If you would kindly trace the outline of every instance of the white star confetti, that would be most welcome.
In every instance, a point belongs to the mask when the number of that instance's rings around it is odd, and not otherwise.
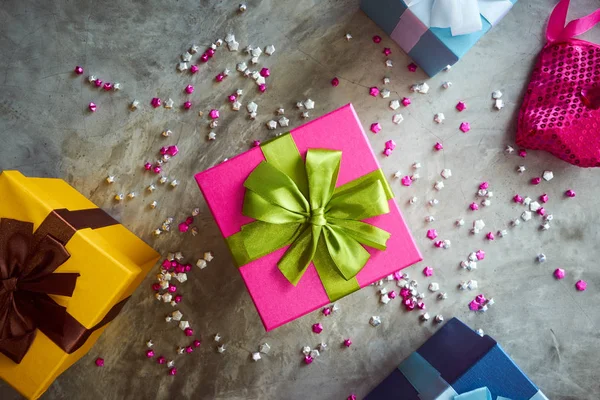
[[[381,320],[379,316],[372,316],[369,321],[369,322],[373,327],[377,327],[378,326],[381,324]]]
[[[436,123],[441,124],[445,119],[445,117],[443,113],[438,113],[434,115],[434,118],[433,118]]]
[[[172,109],[174,104],[174,102],[170,97],[169,99],[165,101],[164,106],[167,109]]]
[[[448,82],[443,82],[442,85],[443,88],[446,89],[450,88],[452,86],[452,82],[446,81]]]
[[[410,89],[413,92],[418,92],[422,94],[427,94],[429,90],[429,85],[428,87],[427,83],[423,82],[424,83],[420,83],[412,85]]]
[[[278,122],[281,127],[285,127],[289,126],[289,119],[285,117],[281,117]]]
[[[397,110],[400,106],[400,102],[397,100],[392,100],[389,104],[390,109],[395,110]]]
[[[186,62],[182,62],[178,64],[177,69],[181,72],[182,72],[188,69],[188,64]]]
[[[403,175],[401,171],[399,170],[394,173],[394,178],[398,178],[397,179],[402,177]]]
[[[302,118],[305,119],[309,118],[309,113],[308,111],[304,111],[301,115]]]
[[[308,110],[314,109],[315,104],[313,100],[309,99],[307,99],[304,103],[304,107]]]
[[[393,123],[398,125],[399,124],[404,120],[403,116],[399,113],[397,114],[396,114],[392,117],[392,121]]]
[[[531,212],[529,211],[524,211],[521,216],[521,219],[526,222],[530,220],[531,220],[532,216]]]
[[[106,178],[106,182],[109,184],[111,184],[115,182],[115,177],[111,175],[110,175]]]
[[[259,351],[264,354],[269,354],[271,348],[269,344],[265,342],[266,343],[261,344],[259,348]]]
[[[524,166],[518,166],[517,171],[520,173],[522,173],[526,171],[526,167]]]
[[[239,111],[242,105],[243,104],[238,101],[234,101],[236,102],[232,103],[232,110],[237,111]]]
[[[277,122],[273,120],[271,120],[266,123],[268,129],[273,130],[277,128]]]
[[[191,61],[192,57],[192,53],[191,55],[188,51],[181,56],[182,61],[187,62]]]
[[[443,189],[444,188],[444,184],[443,181],[438,181],[434,184],[434,188],[439,191]]]
[[[554,176],[552,171],[547,170],[545,171],[544,171],[542,176],[545,181],[549,181],[553,179]]]
[[[251,102],[247,104],[246,108],[249,113],[256,112],[258,108],[258,105],[256,103],[252,102]]]
[[[503,94],[500,90],[496,90],[492,92],[492,99],[496,100],[501,98]]]
[[[215,140],[216,138],[216,133],[211,131],[208,135],[208,140]]]
[[[389,68],[393,67],[393,63],[392,60],[388,59],[385,61],[385,65]]]
[[[345,39],[348,41],[352,39],[352,35],[350,33],[346,33],[345,35]]]
[[[505,152],[508,154],[512,154],[514,152],[514,148],[512,146],[508,145],[507,145],[505,149]]]
[[[119,91],[121,88],[121,84],[119,82],[115,82],[113,85],[113,90],[115,91]]]
[[[221,345],[217,347],[217,351],[220,353],[224,353],[226,350],[226,348],[224,344]]]
[[[276,51],[275,47],[273,45],[269,45],[265,47],[265,54],[269,55],[270,56]]]
[[[380,96],[383,98],[389,98],[391,93],[390,90],[386,89],[384,89],[380,92]]]
[[[452,175],[452,173],[450,169],[443,169],[440,174],[444,179],[447,179],[451,177]]]
[[[501,99],[496,99],[494,103],[494,108],[498,110],[502,110],[500,109],[504,108],[504,101]]]
[[[245,62],[241,62],[237,64],[236,68],[239,72],[243,72],[247,70],[247,64]]]
[[[140,104],[138,100],[133,100],[131,104],[130,103],[130,108],[133,112],[134,111],[138,109],[139,105]]]
[[[234,40],[233,41],[227,42],[228,49],[232,52],[233,52],[237,51],[239,47],[239,43]]]
[[[256,362],[260,360],[261,358],[261,356],[259,352],[254,352],[252,355],[252,359]]]

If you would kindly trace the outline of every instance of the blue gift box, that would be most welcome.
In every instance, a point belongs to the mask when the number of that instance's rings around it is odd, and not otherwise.
[[[509,357],[495,340],[488,336],[480,336],[455,317],[448,322],[424,344],[404,361],[367,396],[365,400],[389,400],[394,399],[413,400],[495,399],[526,400],[548,400]],[[474,393],[480,396],[486,386],[491,397],[473,397]]]
[[[424,0],[416,1],[417,5],[407,6],[410,2],[403,0],[361,0],[361,9],[376,23],[431,77],[438,73],[448,65],[452,66],[486,33],[491,29],[492,25],[501,19],[504,15],[517,0],[506,0],[504,9],[491,15],[486,13],[487,18],[481,15],[481,30],[467,34],[453,36],[450,28],[443,28],[429,27],[430,9],[434,0]]]

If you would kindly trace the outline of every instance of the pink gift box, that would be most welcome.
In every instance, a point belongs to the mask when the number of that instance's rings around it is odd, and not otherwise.
[[[288,247],[285,247],[240,267],[239,270],[267,331],[271,330],[330,303],[316,270],[311,264],[297,285],[293,286],[279,270],[277,264]],[[336,187],[342,185],[380,168],[353,106],[349,104],[291,131],[291,135],[303,158],[309,148],[322,148],[342,151],[342,159]],[[196,175],[195,178],[221,231],[222,235],[226,238],[240,231],[242,225],[250,223],[252,219],[242,214],[245,191],[244,182],[257,165],[266,159],[260,148],[256,147],[227,161]],[[385,251],[367,248],[372,257],[356,277],[361,288],[422,260],[422,256],[417,248],[394,199],[389,199],[390,212],[364,221],[392,233]]]

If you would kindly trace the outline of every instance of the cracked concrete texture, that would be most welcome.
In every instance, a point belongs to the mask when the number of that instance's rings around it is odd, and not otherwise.
[[[449,72],[428,80],[429,95],[410,94],[408,89],[414,83],[428,79],[419,71],[410,74],[405,67],[411,60],[358,9],[358,1],[258,0],[248,2],[248,12],[239,16],[236,1],[5,1],[0,5],[0,169],[18,169],[30,176],[60,176],[163,253],[180,249],[192,262],[209,249],[216,255],[208,269],[194,271],[183,287],[184,301],[180,308],[203,339],[203,345],[191,355],[175,356],[175,348],[186,343],[178,328],[163,322],[171,306],[157,304],[149,290],[151,274],[89,354],[59,377],[43,399],[344,399],[351,391],[362,397],[437,329],[433,323],[419,324],[417,314],[404,312],[396,300],[383,307],[370,286],[338,302],[342,311],[325,319],[318,311],[266,334],[223,240],[191,176],[247,149],[254,139],[265,140],[273,135],[264,125],[284,106],[292,128],[303,123],[295,102],[311,98],[316,102],[311,119],[352,101],[366,129],[377,120],[384,128],[378,135],[368,135],[376,154],[393,138],[399,145],[389,158],[380,156],[425,261],[406,270],[425,287],[433,279],[449,294],[445,302],[427,299],[428,313],[460,317],[473,328],[482,328],[496,339],[550,399],[596,399],[600,397],[600,385],[596,377],[600,366],[597,171],[575,168],[541,152],[530,152],[526,159],[505,155],[501,149],[514,142],[516,112],[536,54],[544,44],[543,27],[555,0],[523,0]],[[523,210],[509,201],[515,193],[535,197],[548,192],[550,201],[547,208],[556,218],[547,232],[538,231],[539,222],[532,221],[509,231],[508,237],[485,243],[482,236],[469,236],[467,226],[457,229],[453,220],[463,217],[469,226],[476,215],[492,230],[505,228]],[[257,67],[250,65],[248,55],[223,49],[194,76],[178,73],[175,68],[180,56],[192,43],[204,47],[234,31],[241,48],[273,44],[278,50],[270,57],[263,54]],[[181,153],[168,164],[166,174],[182,183],[175,189],[159,188],[151,195],[143,189],[157,179],[141,170],[163,144],[178,144]],[[173,232],[154,239],[149,233],[172,215],[178,223],[200,206],[202,214],[194,221],[200,232],[196,237]],[[460,292],[455,288],[461,280],[477,279],[481,292],[494,298],[497,304],[485,314],[474,314],[466,306],[476,292]],[[271,68],[267,93],[259,94],[254,83],[235,72],[235,64],[245,60],[253,70],[264,66]],[[175,358],[179,374],[171,378],[166,369],[144,358],[145,340],[154,339],[156,352]],[[473,213],[466,210],[482,180],[491,182],[492,206]],[[409,189],[390,178],[396,170],[411,174],[411,163],[420,161],[422,178]],[[308,368],[301,363],[301,346],[316,346],[321,340],[329,344],[329,349]],[[151,109],[150,98],[173,98],[177,107],[190,98],[195,107],[191,111]],[[396,127],[391,120],[389,101],[409,95],[414,103],[400,110],[406,120]],[[472,250],[485,249],[487,258],[470,274],[457,266]],[[124,88],[114,93],[99,92],[84,81],[89,72]],[[221,110],[216,142],[207,142],[207,117],[198,117],[212,108]],[[453,242],[447,251],[433,248],[424,235],[429,226]],[[570,18],[592,12],[600,3],[590,0],[573,0]],[[381,79],[389,75],[390,99],[368,97],[368,87],[382,86]],[[231,111],[225,97],[238,88],[245,89],[240,112]],[[554,181],[532,188],[527,182],[547,168],[554,171]],[[498,113],[492,110],[491,91],[500,88],[507,107]],[[436,193],[433,186],[443,168],[451,168],[453,177]],[[271,353],[255,364],[250,353],[269,342]],[[115,204],[114,193],[136,190],[137,199]],[[245,105],[254,100],[259,106],[257,121],[248,121]],[[219,331],[228,348],[224,354],[217,354],[212,336]],[[0,398],[4,400],[21,398],[6,384],[0,384]],[[383,46],[392,48],[393,69],[384,67]],[[557,283],[550,273],[557,267],[566,268],[567,278]],[[219,85],[213,77],[228,67],[233,73]],[[591,30],[583,38],[600,44],[600,29]],[[587,292],[574,292],[574,281],[586,278]],[[318,337],[310,331],[313,323],[321,321],[326,329]],[[351,337],[355,345],[346,351],[337,346],[345,337]],[[419,271],[426,265],[434,267],[434,278],[424,278]],[[381,315],[382,325],[375,329],[367,323],[372,315]],[[473,129],[466,135],[458,131],[458,125],[466,119]],[[441,126],[432,121],[434,113],[445,112],[446,120]],[[459,113],[453,109],[458,100],[466,101],[467,111]],[[561,196],[568,187],[578,191],[575,200]],[[70,72],[78,64],[87,70],[82,78]],[[107,361],[101,370],[92,364],[99,355]],[[139,111],[128,111],[133,98],[141,101]],[[445,144],[442,153],[431,150],[437,140]],[[191,96],[182,89],[190,82],[197,88]],[[549,259],[538,265],[535,256],[543,251]],[[110,187],[103,181],[107,174],[118,176]],[[437,197],[441,204],[431,209],[425,201]],[[370,41],[375,33],[385,38],[379,46]],[[92,115],[86,110],[90,100],[99,105]],[[514,172],[517,165],[527,165],[523,176]],[[167,140],[159,135],[166,128],[174,134]],[[336,89],[329,82],[336,75],[341,81]],[[157,199],[160,207],[149,211],[148,204]],[[439,86],[444,81],[454,82],[448,91]],[[409,206],[406,200],[417,195],[417,205]],[[423,217],[433,215],[437,221],[428,225]]]

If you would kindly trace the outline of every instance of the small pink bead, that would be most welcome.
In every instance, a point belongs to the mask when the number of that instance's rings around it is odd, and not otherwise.
[[[426,308],[426,306],[424,302],[418,302],[417,305],[418,308],[422,310],[425,310]]]
[[[108,82],[103,85],[103,89],[106,91],[110,91],[112,89],[113,85],[110,83]]]
[[[414,63],[410,63],[407,67],[407,69],[411,72],[416,72],[417,68],[418,68],[416,64]]]
[[[331,314],[331,308],[327,307],[322,310],[323,315],[328,316]]]
[[[479,208],[479,206],[475,203],[474,202],[470,204],[469,208],[474,211],[478,210]]]
[[[312,331],[317,334],[319,334],[323,331],[323,327],[321,323],[316,323],[312,325]]]
[[[266,84],[261,84],[258,86],[258,90],[262,93],[266,92],[267,88]]]
[[[191,85],[187,85],[184,90],[186,93],[190,94],[194,92],[194,87]]]
[[[386,148],[383,152],[383,154],[387,157],[388,157],[392,154],[393,150],[388,148]]]
[[[398,271],[397,271],[393,273],[393,278],[397,281],[401,279],[403,279],[402,275],[403,274]]]
[[[466,108],[466,104],[464,102],[460,101],[455,105],[456,109],[460,112],[464,111]]]
[[[380,43],[382,40],[382,38],[378,35],[374,35],[372,39],[374,43]]]
[[[378,96],[380,92],[378,88],[376,87],[371,87],[369,90],[369,94],[374,97],[376,97]]]
[[[186,328],[184,331],[185,336],[188,336],[189,337],[194,335],[194,332],[192,328]]]
[[[146,351],[146,355],[149,359],[150,358],[154,357],[155,353],[152,349]]]
[[[438,235],[437,231],[434,229],[429,229],[426,234],[426,237],[431,240],[434,240]]]
[[[191,225],[194,221],[194,218],[192,216],[188,216],[185,221],[185,222],[187,225]]]
[[[415,301],[409,298],[405,298],[404,303],[403,301],[406,310],[409,311],[410,311],[414,310],[415,306],[416,306]]]
[[[258,140],[254,140],[253,143],[253,147],[259,147],[261,144],[262,143]]]
[[[191,264],[186,264],[185,266],[184,264],[185,272],[190,272],[192,268]]]
[[[474,301],[479,304],[484,304],[486,301],[486,299],[484,295],[482,294],[478,294],[475,298],[475,300]]]
[[[556,279],[563,279],[566,275],[565,270],[560,268],[557,268],[554,272],[553,274]]]
[[[162,264],[162,267],[164,268],[168,268],[172,265],[171,264],[170,260],[166,259],[165,259]]]
[[[394,150],[396,148],[396,144],[394,140],[389,140],[385,142],[385,148],[387,149]]]
[[[218,110],[214,109],[212,109],[211,111],[210,109],[209,115],[211,119],[218,119],[220,115]]]
[[[179,265],[179,264],[176,260],[172,260],[174,261],[171,261],[171,267],[174,268],[178,267]]]
[[[462,122],[459,127],[459,128],[463,133],[467,133],[471,128],[470,129],[470,124],[467,122]]]
[[[222,82],[225,77],[225,75],[221,73],[220,73],[216,75],[215,80],[218,82]]]
[[[144,169],[148,171],[152,169],[152,164],[148,162],[149,163],[145,163],[144,165]]]
[[[347,338],[349,339],[345,339],[343,343],[345,347],[349,347],[353,344],[352,343],[351,339]]]
[[[168,288],[168,292],[173,293],[175,293],[177,291],[177,287],[174,285],[170,285]]]
[[[84,71],[83,67],[79,66],[76,66],[74,70],[74,73],[78,75],[80,75],[84,73]]]
[[[494,234],[492,232],[488,232],[486,235],[486,237],[489,241],[493,241],[495,238]]]
[[[489,184],[486,180],[486,182],[482,182],[479,186],[479,189],[484,189],[484,190],[489,188]]]
[[[337,87],[338,86],[340,82],[338,78],[336,77],[334,77],[331,81],[331,85],[335,87]]]
[[[531,184],[536,185],[540,184],[541,182],[541,178],[539,177],[535,177],[531,179]]]
[[[401,180],[401,184],[405,186],[411,186],[412,182],[412,180],[410,176],[404,176]]]
[[[388,298],[393,299],[395,299],[397,296],[396,292],[393,290],[388,293]]]
[[[181,273],[185,272],[185,267],[183,265],[179,264],[176,266],[175,267],[175,272],[180,273]]]
[[[237,99],[236,95],[232,95],[234,94],[228,96],[228,101],[232,103],[234,103]]]
[[[159,283],[155,283],[151,285],[152,289],[152,290],[157,291],[159,291],[161,288]]]
[[[175,368],[171,368],[169,371],[169,375],[173,376],[177,374],[177,369]]]
[[[161,155],[163,155],[167,154],[168,148],[166,146],[162,146],[164,147],[161,147],[160,152]]]
[[[205,53],[209,58],[214,56],[215,52],[215,50],[211,48],[208,48]]]
[[[91,102],[90,102],[88,106],[88,108],[91,112],[95,112],[97,109],[97,105],[95,103]]]
[[[527,151],[525,149],[521,149],[518,151],[518,155],[523,158],[527,156]]]
[[[183,108],[187,110],[188,110],[192,107],[192,103],[189,101],[187,101],[183,103]]]
[[[438,248],[442,248],[444,246],[444,242],[440,240],[441,241],[436,241],[434,242],[434,246]]]
[[[264,77],[269,77],[270,75],[270,70],[267,68],[262,68],[260,72],[260,75]]]
[[[190,73],[194,74],[198,72],[199,71],[199,67],[196,65],[192,65],[190,68]]]
[[[521,203],[523,202],[523,198],[519,195],[517,194],[513,197],[513,201],[517,203]]]
[[[157,359],[158,364],[165,364],[166,362],[166,358],[163,356],[159,356]]]
[[[99,79],[97,79],[94,81],[94,85],[97,87],[101,87],[103,83],[103,81]]]
[[[312,356],[308,355],[307,354],[304,358],[304,363],[307,364],[311,364],[313,361],[314,360]]]
[[[480,308],[480,304],[479,304],[474,300],[472,300],[469,304],[469,309],[473,311],[478,311]]]
[[[346,400],[357,400],[357,396],[354,394],[350,394],[347,398]]]
[[[410,290],[406,288],[402,288],[400,291],[400,296],[404,298],[402,299],[405,299],[410,296]]]
[[[542,207],[541,207],[537,210],[537,214],[541,216],[544,216],[546,214],[546,210]]]
[[[443,149],[443,145],[439,142],[436,142],[434,146],[434,149],[437,151],[439,151]]]
[[[575,285],[575,286],[578,291],[582,291],[586,290],[587,286],[587,282],[586,282],[583,280],[578,280]]]
[[[161,99],[156,97],[151,99],[151,103],[152,107],[157,108],[161,106]]]
[[[483,250],[479,250],[475,253],[476,255],[477,260],[483,260],[485,257],[485,252]]]
[[[103,367],[104,365],[104,359],[102,358],[97,358],[95,361],[95,365],[99,367]]]
[[[384,48],[383,53],[384,55],[388,56],[392,53],[390,48]]]
[[[539,198],[542,203],[547,203],[549,199],[549,196],[546,194],[544,194],[539,197]]]
[[[193,352],[193,347],[191,346],[187,346],[185,350],[187,354],[188,353],[189,354]]]
[[[433,275],[433,268],[429,267],[431,266],[426,266],[423,270],[423,274],[428,277]]]
[[[381,127],[380,123],[376,122],[371,124],[370,129],[372,132],[376,134],[381,131],[382,127]]]
[[[201,341],[196,339],[196,340],[193,341],[193,346],[196,347],[196,348],[201,346]]]
[[[182,295],[177,295],[174,297],[174,301],[177,303],[180,303],[182,301],[183,297]]]
[[[402,97],[404,98],[401,100],[402,105],[406,107],[408,106],[412,103],[410,98],[406,97]]]
[[[173,146],[168,146],[167,150],[167,154],[173,157],[177,155],[179,151],[177,146],[175,145],[171,145]]]
[[[205,53],[200,57],[200,61],[204,63],[208,61],[209,60],[209,56]]]
[[[576,196],[576,195],[575,191],[574,191],[570,189],[565,192],[565,196],[570,197],[572,198]]]
[[[161,173],[162,171],[162,167],[159,165],[155,165],[153,168],[153,172],[157,174]]]

